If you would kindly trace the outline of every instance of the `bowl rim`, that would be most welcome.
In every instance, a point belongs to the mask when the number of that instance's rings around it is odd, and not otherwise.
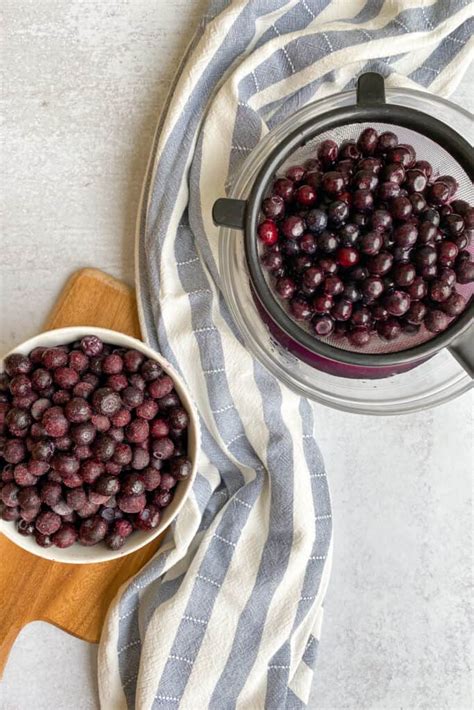
[[[0,532],[11,541],[24,550],[43,559],[68,564],[93,564],[121,559],[137,551],[154,540],[169,528],[183,507],[191,492],[196,475],[201,442],[201,432],[199,414],[195,403],[183,379],[166,358],[142,341],[119,331],[100,327],[79,325],[46,330],[20,343],[0,358],[0,372],[3,372],[5,358],[14,353],[28,353],[36,347],[65,344],[88,335],[97,335],[107,344],[129,347],[138,350],[148,357],[158,362],[166,373],[172,378],[181,401],[190,416],[189,430],[190,436],[188,455],[192,463],[191,477],[179,484],[183,491],[180,497],[175,497],[167,510],[171,511],[168,517],[164,517],[156,531],[134,531],[120,550],[113,551],[102,545],[88,547],[77,545],[62,549],[56,547],[42,548],[34,542],[30,536],[25,537],[18,533],[12,522],[0,519]],[[71,554],[74,550],[80,550],[84,557]]]

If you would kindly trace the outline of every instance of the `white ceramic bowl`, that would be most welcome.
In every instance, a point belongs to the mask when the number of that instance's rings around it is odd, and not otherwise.
[[[192,472],[190,478],[178,483],[173,500],[165,510],[158,529],[150,531],[134,531],[120,550],[115,551],[108,549],[103,543],[90,547],[84,547],[77,543],[66,549],[60,549],[56,547],[44,548],[37,545],[33,537],[20,535],[16,530],[15,523],[0,520],[0,532],[21,548],[37,556],[58,562],[80,564],[104,562],[123,557],[141,548],[162,534],[179,512],[191,490],[196,473],[198,455],[200,444],[200,430],[197,410],[183,381],[166,359],[137,339],[112,330],[85,326],[77,326],[57,329],[45,332],[26,341],[15,348],[8,354],[15,353],[29,354],[37,346],[48,347],[70,343],[90,334],[96,335],[106,343],[123,347],[136,349],[149,358],[156,360],[167,374],[173,379],[176,391],[189,415],[188,442],[188,456],[192,463]],[[2,358],[0,365],[0,371],[4,370]]]

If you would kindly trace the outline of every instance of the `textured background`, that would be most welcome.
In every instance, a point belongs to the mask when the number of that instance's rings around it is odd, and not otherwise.
[[[2,0],[3,35],[1,202],[1,347],[2,351],[36,333],[69,273],[80,266],[95,265],[132,283],[134,225],[139,192],[157,115],[165,102],[167,87],[207,0]],[[335,523],[335,563],[326,605],[326,618],[311,708],[321,710],[407,710],[413,708],[466,710],[472,706],[472,487],[472,396],[468,394],[435,410],[402,417],[374,418],[340,413],[318,406],[319,438],[331,481]],[[95,648],[40,622],[25,629],[13,649],[0,691],[0,707],[4,710],[48,709],[77,710],[97,707],[94,672]],[[472,110],[473,71],[453,98]]]

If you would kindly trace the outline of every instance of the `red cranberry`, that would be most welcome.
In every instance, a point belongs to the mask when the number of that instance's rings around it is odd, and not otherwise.
[[[66,404],[64,409],[66,417],[71,423],[81,423],[86,422],[92,417],[92,411],[90,405],[84,398],[75,397]]]
[[[439,333],[446,329],[448,325],[449,320],[447,315],[442,311],[438,309],[433,309],[428,311],[425,318],[424,323],[428,331],[435,334]]]
[[[451,195],[451,192],[449,187],[446,183],[437,181],[428,187],[428,198],[431,203],[437,205],[443,205],[448,202]]]
[[[426,199],[423,195],[419,193],[415,192],[409,195],[409,199],[412,206],[413,214],[417,215],[426,209],[427,205]]]
[[[80,350],[73,350],[69,353],[68,360],[69,367],[75,370],[80,373],[86,371],[88,367],[89,363],[89,358],[85,353]]]
[[[36,484],[36,476],[31,473],[28,469],[27,464],[17,464],[14,468],[13,476],[16,483],[20,486],[32,486]],[[24,502],[19,504],[24,505]]]
[[[441,306],[442,310],[449,316],[452,317],[460,315],[463,311],[466,305],[466,299],[460,294],[454,291]]]
[[[83,446],[87,446],[91,444],[94,439],[96,435],[96,430],[92,422],[82,422],[82,423],[72,426],[70,430],[70,434],[73,441],[78,445]]]
[[[153,439],[151,445],[151,451],[153,458],[160,459],[168,459],[173,455],[174,451],[174,447],[173,443],[168,437],[163,437],[158,439]]]
[[[31,416],[36,420],[40,420],[45,412],[51,405],[51,401],[46,398],[40,398],[33,403],[31,407]]]
[[[8,507],[16,507],[19,503],[18,499],[19,487],[15,483],[11,482],[7,482],[1,487],[0,492],[1,499],[4,504]]]
[[[113,532],[108,534],[105,538],[105,543],[109,549],[116,551],[120,549],[125,543],[125,539],[121,536]]]
[[[401,287],[405,288],[411,285],[415,281],[416,275],[416,271],[414,266],[410,263],[399,263],[394,267],[393,272],[393,276],[396,284]]]
[[[327,211],[328,220],[333,226],[338,226],[344,223],[347,219],[349,215],[350,210],[348,204],[342,200],[335,200],[329,204]]]
[[[387,310],[390,315],[399,317],[405,314],[408,310],[410,306],[410,297],[404,291],[396,290],[391,293],[385,298],[384,304]]]
[[[353,325],[358,326],[366,325],[370,324],[371,320],[371,313],[369,309],[365,306],[360,306],[352,312],[351,321]]]
[[[457,279],[460,284],[466,284],[470,283],[474,281],[474,262],[470,261],[466,259],[456,266],[456,273]]]
[[[354,303],[358,301],[362,298],[362,293],[353,282],[348,281],[345,285],[342,295],[345,299],[350,301]]]
[[[6,373],[11,377],[14,377],[18,375],[26,375],[31,371],[32,367],[32,363],[28,356],[18,353],[13,353],[5,358],[4,364]]]
[[[31,387],[31,380],[27,375],[19,374],[12,378],[10,382],[10,391],[13,396],[21,397],[26,396],[30,393]]]
[[[153,504],[160,508],[164,508],[168,506],[171,502],[173,498],[173,493],[170,491],[163,491],[159,490],[153,497]]]
[[[338,156],[338,147],[336,142],[332,140],[324,140],[319,144],[317,152],[317,156],[319,160],[323,165],[328,166],[335,162]]]
[[[275,244],[278,240],[278,228],[273,220],[266,219],[259,225],[258,230],[258,235],[260,239],[264,244],[268,245]]]
[[[400,195],[400,187],[398,183],[392,182],[387,181],[379,185],[378,192],[378,196],[382,201],[386,202],[390,200],[398,198]]]
[[[444,241],[439,244],[438,250],[438,259],[440,264],[444,266],[452,266],[457,256],[459,251],[457,246],[452,242],[448,241]]]
[[[163,375],[160,379],[156,380],[148,385],[147,390],[149,395],[154,399],[160,399],[166,395],[172,392],[174,386],[173,382],[169,376]],[[139,401],[138,404],[142,404]]]
[[[157,528],[160,522],[160,510],[154,504],[150,504],[137,514],[134,520],[135,527],[139,529],[145,530],[149,530]]]
[[[407,292],[412,300],[418,300],[424,298],[428,292],[428,288],[426,283],[421,277],[417,276],[413,281],[411,285],[408,287]]]
[[[425,304],[420,301],[415,301],[417,302],[412,303],[409,309],[406,314],[406,318],[407,322],[413,324],[417,325],[422,323],[424,319],[427,312],[427,308]]]
[[[343,299],[338,299],[331,310],[331,316],[337,321],[344,321],[348,320],[351,316],[352,312],[352,303]]]
[[[326,253],[332,253],[337,249],[339,242],[335,234],[327,230],[326,230],[317,238],[317,245],[320,250]]]
[[[133,527],[129,520],[123,519],[115,520],[112,534],[113,534],[124,539],[130,535],[133,531]]]
[[[326,212],[321,209],[316,208],[309,211],[306,216],[306,223],[309,230],[314,233],[321,233],[326,229],[328,221],[328,217]]]
[[[108,376],[106,382],[106,386],[116,392],[120,392],[127,387],[129,383],[127,377],[123,374],[119,373],[117,374],[113,374]]]
[[[190,461],[186,457],[180,456],[172,460],[170,464],[170,473],[175,479],[180,480],[184,480],[189,478],[192,472],[192,465]]]
[[[87,501],[87,497],[85,492],[82,487],[78,487],[68,491],[66,494],[66,502],[68,506],[74,510],[79,510],[85,505]]]
[[[18,506],[12,507],[6,507],[0,508],[1,518],[6,521],[14,522],[20,518],[20,510]]]
[[[41,534],[46,535],[52,535],[60,528],[61,524],[61,519],[59,515],[53,512],[46,511],[39,514],[36,520],[36,528]]]
[[[100,432],[105,432],[109,430],[111,426],[111,421],[105,415],[99,414],[93,414],[91,418],[91,422],[94,427]]]
[[[138,495],[119,495],[117,498],[117,503],[120,509],[125,513],[131,514],[138,513],[143,510],[146,504],[146,498],[144,494]]]
[[[125,431],[127,438],[130,442],[138,443],[148,438],[149,434],[149,426],[146,420],[138,418],[130,422]]]
[[[275,289],[279,296],[284,299],[288,299],[292,298],[296,290],[296,285],[292,279],[288,277],[285,277],[280,279],[276,282]]]
[[[388,152],[387,157],[390,162],[395,163],[399,163],[406,168],[411,167],[414,163],[413,155],[408,146],[399,145]]]
[[[102,495],[109,497],[116,494],[120,489],[120,483],[116,476],[102,476],[98,478],[94,484],[94,491]]]
[[[279,253],[269,252],[262,257],[262,262],[265,268],[270,271],[274,273],[278,272],[281,268],[283,264],[283,256]],[[303,235],[302,239],[306,236],[311,236],[309,235]]]
[[[92,335],[83,337],[80,343],[80,347],[85,354],[90,357],[95,357],[101,354],[104,348],[103,342],[96,336]]]
[[[94,390],[93,384],[83,381],[79,381],[75,386],[72,391],[74,396],[83,398],[87,399]]]
[[[328,336],[333,332],[334,328],[334,322],[333,318],[328,315],[323,315],[316,317],[313,321],[313,325],[315,333],[319,336],[324,337]]]
[[[387,131],[380,134],[377,143],[376,152],[379,154],[384,154],[393,149],[398,145],[398,138],[393,132]]]
[[[355,161],[360,159],[361,153],[358,146],[356,142],[352,140],[346,140],[340,146],[338,155],[339,159]]]
[[[41,501],[52,507],[54,505],[60,500],[62,493],[62,489],[61,484],[47,481],[41,487],[40,495]]]
[[[401,331],[401,327],[399,322],[395,317],[390,317],[385,320],[378,321],[377,326],[377,330],[380,337],[386,340],[393,340],[399,336]]]
[[[311,314],[311,309],[305,299],[298,297],[294,297],[290,302],[290,309],[293,316],[296,320],[306,320],[310,318]]]
[[[379,138],[377,131],[373,128],[370,127],[363,130],[359,137],[357,141],[357,146],[362,154],[367,155],[372,155],[375,151],[377,149]]]
[[[356,347],[362,347],[368,343],[370,339],[370,332],[368,326],[358,326],[349,331],[349,339],[352,345]]]
[[[370,170],[359,170],[354,177],[352,181],[352,185],[355,190],[365,190],[374,191],[378,185],[379,181],[377,176]]]
[[[142,470],[141,477],[145,485],[145,490],[150,491],[154,490],[159,487],[161,480],[161,476],[160,472],[150,466]]]
[[[303,207],[310,207],[315,204],[317,197],[316,190],[312,186],[308,185],[303,185],[297,189],[295,196],[296,202]]]
[[[296,215],[292,215],[284,219],[282,223],[281,228],[283,235],[288,239],[296,240],[303,235],[305,228],[305,224],[302,218]]]
[[[340,172],[336,171],[331,171],[323,174],[321,184],[326,193],[332,196],[336,195],[342,191],[344,187],[344,180],[343,176]]]
[[[34,533],[35,539],[37,544],[42,547],[44,548],[48,548],[52,546],[53,542],[51,537],[47,535],[43,535],[37,531],[35,529]]]
[[[445,281],[439,279],[435,279],[430,285],[430,296],[433,301],[441,303],[448,300],[452,292],[452,287]]]
[[[25,459],[26,455],[26,448],[24,443],[19,439],[11,439],[7,440],[4,447],[3,456],[7,463],[16,464],[20,463]]]
[[[278,195],[272,195],[264,200],[262,203],[262,210],[265,216],[271,219],[275,220],[283,218],[285,213],[285,204],[283,198]]]
[[[337,252],[336,256],[337,262],[341,267],[345,268],[349,268],[355,266],[359,261],[359,255],[358,251],[354,248],[348,247],[341,247]]]
[[[169,425],[165,420],[161,419],[155,419],[151,424],[150,434],[154,438],[158,438],[167,437],[169,432]]]
[[[344,291],[344,286],[343,282],[339,277],[335,276],[328,276],[324,283],[324,290],[325,294],[332,296],[340,295]]]
[[[129,350],[124,353],[123,358],[125,370],[130,373],[137,373],[142,365],[145,359],[143,354],[136,350]]]
[[[368,304],[380,297],[384,290],[384,286],[382,280],[377,276],[371,276],[364,280],[361,285],[361,290],[365,300]]]
[[[58,367],[54,372],[54,382],[60,387],[67,390],[72,388],[78,383],[79,379],[79,375],[77,371],[69,367]]]
[[[51,540],[54,545],[59,548],[62,549],[69,547],[75,543],[78,537],[78,534],[73,524],[67,523],[63,523],[57,532],[56,532],[51,536]]]
[[[99,434],[94,441],[91,446],[94,456],[97,460],[103,462],[107,461],[112,458],[116,447],[116,443],[113,438],[105,434]]]
[[[274,182],[273,187],[273,194],[278,196],[282,198],[285,202],[288,202],[292,199],[294,191],[294,182],[286,178],[279,178]]]
[[[339,231],[340,244],[344,247],[352,247],[356,246],[360,233],[359,227],[355,224],[347,223],[342,225]]]
[[[81,524],[79,531],[79,543],[86,546],[91,546],[96,544],[105,538],[108,530],[108,526],[105,520],[104,520],[99,516],[94,516],[94,517],[84,520]]]
[[[92,400],[94,408],[99,414],[109,417],[118,412],[122,405],[120,395],[109,388],[105,387],[97,390],[94,394]]]
[[[313,308],[316,313],[324,314],[330,311],[333,305],[333,298],[331,295],[323,294],[317,297],[312,301]]]
[[[423,172],[428,179],[431,177],[433,171],[432,167],[430,163],[424,160],[419,160],[415,162],[414,168]]]
[[[150,461],[150,455],[148,450],[148,440],[143,443],[147,448],[140,448],[140,445],[135,447],[133,451],[132,460],[130,466],[135,470],[140,470],[144,469],[149,465]]]
[[[406,223],[401,225],[394,230],[393,236],[395,243],[399,246],[403,248],[409,248],[413,246],[417,241],[418,235],[418,231],[415,225],[410,223]]]
[[[289,167],[286,171],[286,177],[294,182],[301,182],[305,175],[305,168],[299,165],[295,165]]]

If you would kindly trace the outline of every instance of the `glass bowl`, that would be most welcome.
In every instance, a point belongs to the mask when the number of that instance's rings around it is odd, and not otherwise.
[[[245,252],[243,231],[223,226],[220,231],[219,259],[225,300],[248,348],[257,359],[281,381],[295,391],[311,399],[345,411],[385,415],[416,411],[442,403],[468,390],[472,385],[472,379],[451,354],[445,349],[409,371],[381,379],[349,379],[324,372],[305,362],[276,339],[262,319],[251,289]],[[247,199],[260,169],[272,151],[294,130],[322,113],[354,104],[356,100],[356,91],[350,91],[327,98],[306,106],[268,134],[257,146],[242,166],[238,177],[231,189],[229,197],[241,200]],[[386,89],[386,101],[418,110],[437,117],[472,143],[473,124],[471,115],[450,102],[419,91],[404,89]],[[431,156],[418,156],[427,159]]]

